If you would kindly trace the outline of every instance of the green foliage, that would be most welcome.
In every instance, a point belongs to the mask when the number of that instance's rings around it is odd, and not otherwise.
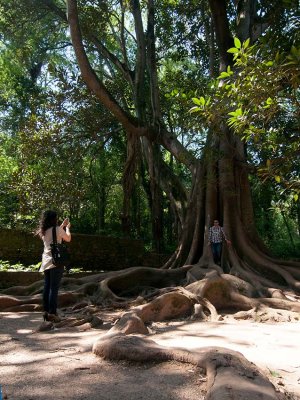
[[[65,50],[67,43],[64,28],[38,4],[29,0],[16,5],[12,0],[0,0],[1,17],[0,22],[1,41],[0,52],[0,111],[1,115],[0,124],[7,132],[14,133],[22,124],[24,116],[32,111],[35,98],[39,99],[43,91],[43,86],[50,84],[45,67],[48,63],[54,62],[64,64],[65,56]]]
[[[156,26],[156,33],[158,38],[157,47],[158,58],[167,60],[171,63],[175,64],[180,61],[192,62],[197,69],[199,75],[207,72],[209,68],[209,45],[207,35],[210,25],[210,14],[208,2],[201,2],[194,0],[187,1],[183,0],[169,1],[171,0],[161,0],[156,10],[157,17]],[[190,88],[195,88],[198,76],[194,76],[194,85]]]
[[[12,264],[11,265],[9,261],[6,261],[0,260],[0,271],[3,272],[16,272],[20,271],[33,272],[38,272],[41,265],[41,262],[37,263],[39,264],[34,264],[26,266],[25,267],[22,263]]]
[[[26,265],[26,266],[21,263],[12,264],[8,261],[2,260],[0,260],[0,272],[38,272],[41,266],[41,262],[40,262],[36,264]],[[72,267],[72,268],[69,273],[73,273],[88,272],[80,267]]]
[[[268,368],[271,375],[275,378],[280,378],[281,376],[280,372],[279,372],[272,370],[271,370]]]
[[[279,194],[276,187],[269,181],[263,183],[256,177],[252,177],[251,181],[253,189],[253,198],[256,226],[261,237],[270,250],[275,256],[287,259],[294,258],[300,258],[300,251],[299,216],[300,207],[299,202],[295,202],[292,195],[287,194],[283,195]]]
[[[299,21],[288,11],[294,7],[291,0],[285,2],[286,12],[276,7],[275,18],[278,29],[270,28],[255,46],[251,46],[249,39],[242,43],[238,38],[234,38],[234,47],[228,50],[236,64],[222,71],[217,79],[211,81],[209,76],[217,73],[218,58],[211,30],[211,18],[208,3],[203,1],[163,0],[155,4],[156,61],[158,68],[159,101],[161,108],[161,121],[155,121],[151,98],[149,65],[139,76],[137,32],[132,12],[133,1],[120,2],[112,1],[88,2],[80,0],[78,4],[84,44],[90,63],[115,100],[134,118],[142,113],[141,123],[151,127],[158,124],[164,127],[197,157],[201,156],[206,143],[208,130],[214,130],[224,121],[248,143],[249,160],[253,163],[265,184],[270,184],[275,191],[265,195],[264,213],[268,213],[270,221],[282,218],[271,210],[271,202],[279,192],[286,199],[289,189],[294,191],[289,203],[289,215],[299,196],[299,167],[296,162],[299,145],[297,138],[299,130],[299,40]],[[0,126],[3,132],[4,149],[0,153],[0,224],[32,229],[36,224],[42,209],[55,207],[62,216],[69,216],[74,229],[81,232],[120,235],[123,197],[122,178],[127,152],[125,134],[119,125],[86,88],[80,76],[65,24],[41,1],[27,0],[17,3],[10,0],[0,0],[1,15],[0,20],[1,41],[0,50]],[[136,168],[135,185],[131,201],[133,234],[151,242],[151,198],[145,187],[150,182],[149,175]],[[160,149],[165,162],[188,190],[191,185],[191,173],[167,151]],[[170,227],[174,225],[168,201],[163,194],[162,206],[164,217]],[[141,1],[144,38],[147,42],[147,2]],[[65,2],[59,0],[51,3],[65,13]],[[136,83],[141,78],[141,99],[137,100]],[[191,98],[194,105],[191,112],[199,118],[191,118],[188,113]],[[235,18],[232,4],[228,3],[231,22]],[[273,6],[265,3],[265,13]]]
[[[299,169],[298,156],[300,152],[300,143],[298,139],[299,129],[299,112],[300,52],[300,48],[293,45],[288,51],[276,52],[265,51],[264,43],[250,46],[248,39],[242,44],[236,37],[235,47],[228,50],[234,57],[234,69],[228,68],[211,84],[209,96],[191,99],[197,106],[192,108],[191,111],[200,113],[204,121],[208,124],[216,124],[225,118],[228,125],[249,144],[249,148],[257,162],[259,158],[262,162],[257,169],[263,180],[271,179],[281,186],[284,190],[292,191],[295,202],[298,198],[300,192]]]
[[[17,168],[17,164],[14,155],[14,148],[15,150],[14,140],[8,139],[2,134],[0,134],[0,225],[5,226],[11,226],[13,220],[18,208],[18,202],[16,194],[12,189],[12,178]]]

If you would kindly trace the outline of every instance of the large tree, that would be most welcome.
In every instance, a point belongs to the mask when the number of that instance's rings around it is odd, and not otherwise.
[[[142,154],[147,166],[151,180],[152,214],[158,233],[160,229],[160,203],[161,189],[168,195],[174,210],[178,214],[182,229],[178,248],[165,266],[173,268],[188,264],[196,264],[201,267],[213,266],[213,261],[207,246],[207,228],[213,218],[219,218],[233,244],[232,248],[228,248],[223,260],[223,268],[239,274],[246,279],[254,279],[253,270],[257,272],[256,277],[258,283],[262,283],[260,276],[267,274],[268,278],[278,283],[285,282],[295,289],[299,289],[298,274],[294,269],[296,264],[276,260],[272,258],[259,238],[255,227],[244,144],[228,125],[223,117],[216,118],[208,129],[205,149],[199,158],[185,147],[168,128],[161,105],[161,93],[159,85],[159,72],[155,25],[156,5],[152,0],[142,4],[138,1],[111,5],[108,1],[99,7],[70,0],[67,3],[67,17],[72,41],[78,64],[83,78],[90,89],[121,124],[127,134],[128,144],[128,158],[124,176],[124,187],[129,197],[132,190],[134,173],[137,168],[137,158]],[[254,1],[239,1],[230,19],[226,1],[209,1],[209,10],[203,10],[192,2],[188,7],[198,11],[200,19],[201,11],[210,12],[218,51],[219,71],[223,71],[233,64],[232,54],[228,50],[233,47],[233,35],[243,41],[247,39],[251,41],[257,40],[263,29],[272,29],[271,24],[283,23],[287,11],[281,2],[273,6],[261,5],[261,10]],[[91,61],[89,54],[90,48],[99,53],[99,58],[119,71],[127,83],[133,112],[129,111],[110,91],[104,76],[97,75],[95,61]],[[162,147],[169,152],[191,172],[192,186],[188,193],[176,183],[176,177],[162,158]],[[108,22],[116,38],[114,42],[115,49],[108,48],[113,45],[107,38]],[[88,24],[94,11],[98,12],[95,26]],[[134,54],[128,54],[128,44],[129,40],[134,41]],[[128,204],[124,204],[124,219],[128,218]],[[46,2],[54,12],[59,12],[52,2]],[[127,24],[134,25],[134,33],[128,31]],[[180,1],[174,11],[174,14],[180,12]],[[58,13],[64,18],[65,14],[62,11]]]
[[[198,89],[203,95],[209,90],[204,84],[210,76],[220,73],[225,78],[232,75],[235,54],[239,51],[242,42],[255,43],[263,33],[270,40],[289,26],[289,12],[293,10],[293,2],[278,1],[273,4],[251,0],[240,0],[233,3],[223,0],[176,2],[162,1],[159,5],[152,0],[142,1],[137,0],[109,2],[67,0],[67,10],[61,7],[61,1],[39,0],[39,12],[49,11],[57,21],[61,21],[69,27],[72,43],[81,75],[87,86],[124,130],[127,140],[127,160],[123,176],[124,199],[122,219],[125,232],[130,224],[130,200],[137,176],[146,165],[149,182],[148,188],[154,236],[159,244],[162,234],[162,195],[168,196],[173,213],[180,225],[180,235],[177,249],[162,269],[134,268],[109,275],[102,275],[77,281],[78,289],[60,298],[66,305],[77,301],[84,295],[93,294],[93,302],[99,304],[108,297],[119,304],[128,296],[133,297],[146,288],[185,284],[186,288],[164,293],[150,303],[139,306],[122,317],[110,334],[94,346],[95,353],[114,358],[124,343],[125,348],[130,344],[119,333],[146,332],[145,322],[191,313],[195,303],[200,307],[199,315],[205,316],[202,310],[209,310],[212,319],[217,317],[217,310],[230,307],[248,311],[258,317],[258,312],[269,307],[287,310],[289,319],[300,312],[299,303],[286,296],[283,290],[290,288],[298,292],[300,287],[299,263],[274,259],[260,239],[255,226],[245,142],[235,129],[228,116],[228,111],[237,112],[233,116],[239,116],[235,102],[240,102],[239,97],[225,97],[226,101],[232,101],[230,110],[215,109],[208,117],[209,123],[204,126],[205,144],[196,141],[190,146],[180,139],[168,116],[168,103],[162,83],[171,61],[175,66],[179,59],[182,66],[194,63],[201,70],[202,82]],[[208,228],[215,217],[221,221],[233,246],[224,248],[221,267],[214,263],[208,244]],[[185,187],[166,160],[166,152],[183,165],[190,175],[190,187]],[[225,356],[215,365],[213,360],[218,351],[213,348],[212,355],[196,361],[207,368],[232,365],[241,366],[237,359],[227,362]],[[1,309],[11,309],[34,301],[14,299],[8,296],[15,293],[13,289],[1,298]],[[260,389],[250,384],[251,377],[247,376],[247,390],[252,390],[251,399],[260,398]],[[281,88],[290,84],[286,74],[279,83]],[[186,41],[186,47],[173,42],[175,37]],[[237,81],[243,67],[237,64],[235,72]],[[119,91],[111,90],[112,83],[119,83]],[[158,293],[150,294],[143,292],[145,301]],[[217,85],[226,87],[226,83],[221,77]],[[155,348],[152,352],[168,357]],[[37,5],[27,1],[26,5],[33,8]],[[150,344],[136,339],[138,345]],[[199,106],[207,101],[200,97]],[[143,354],[139,353],[135,359],[142,359]],[[269,45],[269,57],[274,56]],[[274,392],[267,398],[276,398]],[[252,82],[260,78],[254,75]],[[138,354],[133,351],[127,357]],[[21,294],[29,293],[18,289]]]
[[[193,2],[164,2],[158,6],[154,1],[141,2],[134,0],[127,2],[84,2],[68,0],[66,10],[60,3],[51,0],[39,1],[38,5],[28,0],[23,6],[30,11],[30,19],[34,15],[45,19],[45,25],[51,27],[48,32],[55,32],[54,26],[59,26],[59,33],[69,27],[73,48],[82,78],[92,93],[123,129],[127,139],[127,159],[123,174],[124,201],[121,218],[124,232],[129,234],[131,223],[131,201],[137,181],[137,175],[141,177],[151,207],[152,229],[155,246],[158,251],[163,239],[163,196],[167,197],[180,234],[177,249],[163,267],[173,269],[184,265],[195,266],[190,274],[196,280],[208,269],[233,273],[248,281],[255,282],[260,293],[266,293],[265,286],[279,287],[283,285],[299,290],[298,263],[278,260],[271,255],[257,233],[254,218],[249,180],[249,168],[244,139],[257,130],[263,131],[257,122],[254,128],[252,114],[258,122],[265,117],[261,110],[268,108],[273,101],[268,91],[284,93],[277,103],[283,102],[289,110],[295,108],[298,94],[297,79],[298,63],[297,36],[289,33],[296,31],[295,13],[298,7],[292,2],[277,2],[273,5],[246,0],[232,4],[225,1]],[[179,95],[178,89],[165,93],[163,83],[168,82],[166,75],[176,73],[176,65],[190,66],[197,64],[202,79],[197,89],[205,96],[210,90],[212,99],[194,99],[197,105],[212,104],[211,111],[207,113],[202,138],[199,133],[191,144],[187,139],[179,140],[184,127],[191,130],[191,126],[178,123],[182,128],[174,127],[167,109],[172,101],[172,94]],[[214,218],[220,220],[233,245],[224,248],[221,267],[214,264],[208,241],[208,228]],[[189,188],[180,178],[167,160],[167,153],[190,174]],[[264,61],[264,57],[274,58],[277,46],[280,58],[292,46],[293,51],[275,71],[271,61]],[[220,75],[217,81],[218,89],[209,89],[208,81],[217,71]],[[270,112],[266,119],[277,118],[282,125],[289,126],[283,119],[290,115],[276,117],[276,112]],[[270,76],[274,71],[279,75],[265,83],[263,76]],[[247,52],[254,42],[258,48],[252,54]],[[171,47],[176,37],[183,41]],[[260,88],[258,94],[249,94],[249,88],[254,91]],[[8,17],[15,12],[12,3]],[[261,62],[263,66],[259,70],[254,66]],[[296,122],[292,128],[297,132],[299,128]],[[265,88],[259,86],[256,81],[262,81]],[[247,105],[247,114],[241,111]],[[250,120],[248,125],[239,121]],[[297,145],[292,151],[297,154]]]

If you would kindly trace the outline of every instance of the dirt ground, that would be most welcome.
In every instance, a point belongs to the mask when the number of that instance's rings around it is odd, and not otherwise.
[[[205,398],[206,378],[197,367],[187,364],[172,362],[139,364],[126,362],[112,362],[103,360],[93,355],[91,349],[94,342],[111,327],[114,316],[107,314],[103,315],[104,325],[99,329],[91,329],[84,331],[83,327],[63,328],[45,332],[35,332],[41,323],[41,314],[32,312],[14,313],[0,313],[0,382],[3,399],[16,400],[62,399],[85,400],[158,400],[201,400]],[[286,323],[266,324],[247,321],[234,321],[230,319],[222,322],[202,322],[186,320],[152,324],[150,338],[164,346],[188,349],[195,352],[200,348],[207,346],[222,346],[239,351],[263,370],[273,382],[281,399],[300,400],[300,350],[299,341],[300,323]]]

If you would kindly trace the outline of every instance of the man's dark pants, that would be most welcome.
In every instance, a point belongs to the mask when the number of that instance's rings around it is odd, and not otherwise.
[[[222,243],[223,242],[220,242],[216,243],[212,243],[211,242],[212,250],[214,261],[216,264],[220,263],[221,259]]]

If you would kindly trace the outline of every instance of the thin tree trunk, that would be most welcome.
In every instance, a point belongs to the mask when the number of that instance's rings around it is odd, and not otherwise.
[[[224,71],[228,65],[232,64],[232,58],[227,51],[233,45],[233,41],[231,35],[228,21],[227,16],[226,4],[226,0],[209,0],[209,3],[213,18],[216,35],[216,40],[218,45],[220,61],[219,68],[220,71]]]
[[[281,213],[286,229],[288,234],[294,251],[296,251],[296,248],[292,233],[284,211],[282,210],[281,209]]]
[[[140,161],[140,145],[139,138],[131,134],[127,134],[127,158],[126,163],[124,168],[122,184],[123,186],[123,206],[121,218],[122,228],[123,234],[126,236],[130,236],[131,232],[131,214],[130,216],[131,201],[134,189],[136,182],[136,178],[135,176],[138,170],[138,166]]]

